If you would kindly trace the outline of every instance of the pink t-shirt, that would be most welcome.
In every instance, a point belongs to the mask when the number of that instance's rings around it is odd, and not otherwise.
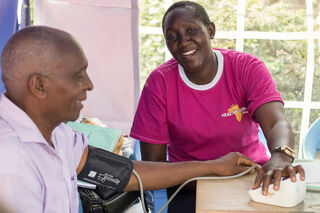
[[[276,88],[270,73],[263,62],[251,55],[235,51],[220,49],[213,49],[218,59],[218,69],[215,78],[209,83],[205,85],[195,85],[186,76],[183,69],[175,59],[171,59],[154,70],[149,76],[143,89],[131,131],[130,136],[144,142],[155,144],[167,144],[168,148],[169,160],[173,162],[182,161],[216,159],[230,152],[240,152],[260,164],[264,164],[268,159],[264,145],[258,139],[258,124],[254,118],[255,109],[270,101],[282,101],[281,97]]]

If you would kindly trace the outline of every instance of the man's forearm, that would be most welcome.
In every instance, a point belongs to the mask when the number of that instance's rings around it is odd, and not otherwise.
[[[90,147],[84,151],[78,170],[78,178],[98,185],[107,186],[111,185],[116,190],[132,191],[139,190],[138,178],[132,172],[132,167],[138,174],[142,181],[144,190],[151,190],[171,187],[182,183],[191,178],[199,176],[218,175],[225,176],[237,174],[256,164],[254,162],[242,154],[234,152],[229,153],[215,160],[203,161],[192,161],[172,163],[166,162],[133,161],[98,148]],[[99,175],[111,177],[115,180],[119,181],[119,183],[107,181],[99,179]],[[92,176],[91,172],[95,172],[96,173]]]
[[[218,166],[211,162],[211,164],[205,161],[201,162],[194,162],[194,161],[174,163],[137,161],[134,161],[134,169],[139,175],[142,181],[144,190],[151,190],[163,188],[167,188],[172,186],[180,184],[185,181],[191,178],[198,176],[214,175],[213,171],[218,171]],[[138,180],[134,174],[131,174],[130,180],[127,186],[125,187],[124,191],[132,191],[139,190]]]
[[[211,175],[218,176],[228,176],[240,173],[251,167],[257,165],[247,157],[239,153],[231,152],[219,158],[214,160],[204,161],[192,161],[172,163],[164,162],[148,162],[134,161],[133,164],[134,169],[139,175],[142,180],[144,190],[151,190],[171,187],[180,184],[189,179],[200,176],[207,176]],[[123,189],[126,191],[130,191],[139,190],[138,180],[132,173],[128,185]]]

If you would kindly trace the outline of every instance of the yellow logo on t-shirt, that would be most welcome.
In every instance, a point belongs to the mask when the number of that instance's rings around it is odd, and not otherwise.
[[[239,108],[238,103],[237,105],[233,105],[233,103],[230,108],[229,108],[227,113],[223,113],[222,116],[223,117],[228,117],[234,115],[235,115],[237,120],[239,121],[237,122],[241,122],[242,116],[244,114],[248,113],[247,108],[245,107]]]

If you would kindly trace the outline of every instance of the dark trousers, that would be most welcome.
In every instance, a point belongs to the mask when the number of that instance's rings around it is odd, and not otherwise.
[[[191,183],[191,185],[189,184],[179,192],[178,193],[173,199],[170,203],[168,207],[168,213],[194,213],[195,211],[195,202],[196,198],[195,187],[195,183]],[[179,186],[175,186],[177,187],[172,187],[167,189],[168,200],[169,199]]]

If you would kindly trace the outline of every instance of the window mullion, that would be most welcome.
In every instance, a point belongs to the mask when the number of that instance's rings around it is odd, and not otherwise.
[[[237,13],[237,28],[236,45],[236,50],[239,51],[243,52],[244,46],[244,39],[243,34],[244,30],[245,18],[245,0],[238,0]]]
[[[312,94],[313,77],[314,73],[314,39],[313,24],[314,26],[313,19],[313,9],[312,0],[306,0],[306,11],[307,23],[308,41],[308,45],[307,66],[305,82],[304,99],[304,104],[302,116],[301,128],[300,132],[299,149],[299,158],[302,158],[302,144],[309,125],[310,113]]]

